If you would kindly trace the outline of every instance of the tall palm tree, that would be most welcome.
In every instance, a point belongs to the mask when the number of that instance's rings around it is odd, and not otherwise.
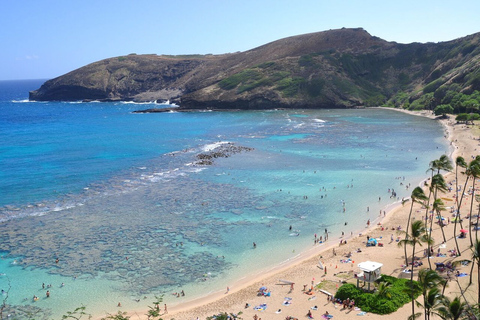
[[[439,174],[441,170],[445,167],[449,168],[448,167],[448,158],[447,156],[446,160],[444,155],[442,155],[439,159],[433,160],[429,163],[429,168],[426,172],[431,171],[431,178],[429,192],[427,204],[427,207],[425,215],[425,221],[427,221],[428,217],[428,207],[430,203],[430,199],[433,191],[435,190],[431,187],[433,180],[433,176],[436,174],[434,173]]]
[[[412,305],[412,313],[411,317],[414,318],[416,317],[415,310],[415,292],[413,282],[413,276],[415,264],[415,249],[417,245],[422,246],[422,243],[426,243],[430,244],[432,241],[430,236],[426,232],[424,223],[420,220],[416,220],[410,224],[410,233],[407,237],[407,232],[399,232],[405,234],[405,239],[400,240],[398,244],[400,246],[408,245],[412,246],[412,261],[410,285],[410,289],[409,292],[411,297]]]
[[[434,204],[437,199],[437,197],[438,191],[445,192],[449,189],[442,175],[437,173],[432,177],[431,181],[430,190],[432,194],[433,192],[434,198]],[[430,225],[429,229],[425,228],[425,232],[426,230],[430,235],[433,229],[433,216],[430,221]],[[431,251],[431,247],[430,243],[427,243],[427,248],[429,255]],[[428,261],[430,269],[432,269],[431,262],[429,258]],[[428,212],[428,207],[427,210]]]
[[[419,269],[418,278],[418,282],[422,291],[423,299],[423,305],[417,302],[417,306],[420,305],[425,309],[425,320],[429,320],[432,309],[440,302],[439,299],[442,295],[437,286],[442,285],[446,282],[444,278],[439,275],[436,271],[429,269]]]
[[[452,164],[450,160],[447,155],[443,155],[438,159],[434,160],[429,163],[429,168],[426,172],[431,171],[431,177],[427,207],[425,215],[425,222],[428,221],[428,207],[430,203],[430,199],[433,192],[434,194],[434,200],[436,197],[436,191],[439,191],[434,186],[435,183],[434,178],[436,176],[444,177],[440,175],[440,170],[448,171],[452,171],[453,169]],[[447,190],[448,188],[444,189]],[[436,170],[436,175],[435,173]]]
[[[455,179],[456,183],[455,188],[455,194],[456,212],[454,220],[454,235],[456,235],[457,229],[457,224],[461,218],[460,211],[460,206],[461,202],[459,202],[458,189],[458,170],[461,166],[461,168],[466,168],[467,164],[464,158],[460,156],[458,157],[457,157],[455,162],[456,164]],[[456,251],[457,251],[459,256],[461,255],[461,251],[459,247],[458,240],[456,236],[454,236],[454,239],[456,247]],[[463,198],[463,191],[462,193],[462,200]]]
[[[424,193],[423,189],[421,187],[417,187],[412,191],[411,196],[411,206],[409,214],[407,221],[407,225],[405,230],[408,230],[410,225],[411,217],[413,211],[413,207],[414,203],[420,203],[424,204],[424,202],[428,199]],[[405,242],[404,248],[406,263],[406,265],[408,265],[406,244]],[[408,234],[409,233],[405,234],[406,238],[408,238]]]
[[[473,206],[475,195],[475,182],[480,176],[480,160],[478,156],[477,157],[477,158],[471,161],[468,167],[468,173],[471,178],[472,178],[472,192],[471,196],[470,213],[470,222],[471,222],[472,218],[473,210]],[[473,241],[471,229],[472,225],[473,224],[469,222],[469,230],[470,236],[469,234],[470,242],[471,246],[473,246]]]
[[[477,278],[477,293],[478,295],[477,300],[478,298],[477,302],[480,306],[480,240],[478,239],[477,238],[474,244],[472,248],[471,246],[472,254],[472,264],[470,272],[470,285],[472,282],[472,277],[473,269],[476,262],[478,275]]]
[[[459,297],[456,297],[452,300],[444,296],[442,303],[443,305],[437,310],[437,314],[444,320],[455,320],[462,319],[465,314],[466,310],[466,302],[461,302]]]

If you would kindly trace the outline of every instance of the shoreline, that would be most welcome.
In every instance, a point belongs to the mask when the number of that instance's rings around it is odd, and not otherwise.
[[[319,271],[316,267],[320,258],[323,264],[331,270],[332,265],[332,259],[347,250],[351,251],[358,247],[362,247],[363,236],[370,235],[378,232],[379,226],[390,224],[396,226],[400,220],[396,217],[399,211],[408,206],[402,206],[399,201],[386,205],[385,210],[388,213],[384,216],[376,218],[372,224],[363,232],[359,232],[345,238],[350,244],[339,247],[338,242],[332,239],[323,245],[318,245],[303,251],[293,258],[252,275],[248,275],[232,283],[228,295],[223,289],[202,297],[170,306],[168,315],[162,315],[166,319],[200,319],[221,312],[235,313],[239,311],[244,312],[243,318],[250,318],[246,313],[252,309],[244,309],[244,305],[252,300],[257,298],[256,293],[259,287],[269,283],[278,285],[278,279],[284,279],[302,269],[309,269],[310,273],[314,275],[313,279],[324,278],[318,275]],[[450,141],[453,148],[450,157],[454,157],[458,152],[458,147],[453,143],[454,131],[453,125],[446,120],[440,119],[448,134],[443,137]],[[421,113],[398,109],[384,108],[433,119],[437,119],[434,115],[425,111]],[[273,314],[269,314],[269,319],[284,319],[286,314]],[[329,254],[332,249],[337,250],[337,255]],[[137,312],[129,314],[138,316],[142,319]],[[420,185],[424,185],[426,179],[420,182]],[[279,290],[287,292],[286,287]],[[244,281],[248,277],[252,277],[249,281]],[[338,270],[338,263],[333,270]],[[349,265],[353,270],[353,262]],[[301,312],[306,312],[305,307]],[[387,234],[391,230],[387,228]],[[404,261],[403,256],[399,259]],[[309,280],[313,277],[308,275]],[[372,251],[367,249],[362,251]],[[376,315],[369,316],[382,317]],[[293,311],[292,307],[289,311]]]

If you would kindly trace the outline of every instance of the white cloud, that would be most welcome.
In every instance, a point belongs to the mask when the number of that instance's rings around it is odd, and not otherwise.
[[[36,60],[40,58],[39,56],[33,54],[29,54],[27,55],[26,55],[22,57],[16,57],[15,60],[17,61],[32,60]]]

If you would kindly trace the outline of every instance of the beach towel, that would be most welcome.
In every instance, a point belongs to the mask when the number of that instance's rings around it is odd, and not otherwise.
[[[466,273],[461,273],[456,276],[458,277],[464,277],[469,275]]]
[[[289,300],[287,300],[283,302],[282,305],[287,306],[291,305],[292,302]]]
[[[366,315],[367,312],[361,311],[363,312],[361,312],[356,315],[361,316],[362,316]]]
[[[263,311],[266,310],[267,306],[267,304],[263,303],[265,304],[260,304],[259,306],[255,306],[254,309],[255,310]]]
[[[324,315],[326,314],[322,315],[322,318],[326,319],[330,319],[333,318],[333,315]]]

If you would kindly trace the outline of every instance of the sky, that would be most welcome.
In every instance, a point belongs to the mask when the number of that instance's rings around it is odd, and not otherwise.
[[[400,43],[447,41],[480,32],[480,0],[449,1],[441,0],[268,0],[24,0],[0,0],[0,80],[35,79],[51,79],[98,60],[135,53],[140,54],[218,54],[249,50],[264,44],[286,37],[332,29],[362,27],[373,36]]]

